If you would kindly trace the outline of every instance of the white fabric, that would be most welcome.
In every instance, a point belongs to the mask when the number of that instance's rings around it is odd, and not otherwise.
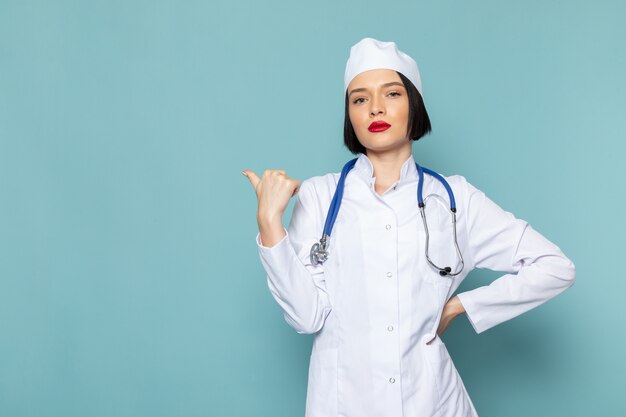
[[[444,343],[438,336],[431,344],[425,344],[435,336],[444,305],[472,268],[486,268],[507,273],[490,284],[458,294],[473,328],[479,333],[536,307],[570,287],[575,279],[575,266],[560,250],[527,223],[502,209],[459,175],[445,177],[455,193],[458,212],[458,241],[465,260],[465,269],[458,277],[442,277],[428,265],[424,255],[424,231],[416,200],[417,172],[412,156],[402,166],[400,179],[381,196],[375,193],[372,164],[362,153],[347,178],[342,204],[330,238],[329,259],[321,266],[312,267],[309,256],[310,248],[320,238],[328,208],[340,174],[335,172],[302,181],[285,238],[271,248],[263,246],[258,233],[256,239],[261,261],[267,273],[268,285],[286,320],[299,333],[315,333],[310,361],[306,409],[306,417],[396,417],[403,416],[476,417],[477,413]],[[448,265],[456,259],[449,216],[432,197],[426,207],[431,242],[430,256],[437,265]],[[437,180],[425,174],[424,196],[434,192],[448,202],[447,193]]]
[[[421,95],[423,96],[420,74],[417,64],[410,56],[399,50],[394,42],[385,42],[370,38],[364,38],[351,47],[349,59],[347,60],[344,76],[344,93],[353,78],[362,72],[374,69],[392,69],[401,73],[409,79],[415,86]]]

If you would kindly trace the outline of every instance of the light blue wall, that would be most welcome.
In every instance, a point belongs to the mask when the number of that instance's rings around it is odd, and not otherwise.
[[[416,160],[445,174],[462,174],[504,208],[525,219],[560,247],[577,264],[577,282],[569,291],[534,310],[477,336],[463,316],[443,336],[481,417],[626,415],[623,381],[626,375],[623,252],[624,173],[626,89],[626,3],[619,1],[391,1],[247,2],[171,1],[0,1],[0,416],[220,416],[303,416],[311,336],[297,335],[286,323],[269,292],[254,243],[256,199],[241,169],[284,169],[299,180],[337,170],[352,156],[342,145],[343,73],[350,46],[365,36],[394,41],[419,62],[433,133],[413,146]],[[500,274],[475,270],[460,290],[487,284]]]

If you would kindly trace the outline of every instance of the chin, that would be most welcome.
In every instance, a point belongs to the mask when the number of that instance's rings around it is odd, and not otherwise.
[[[370,140],[364,143],[362,141],[363,147],[374,150],[387,150],[396,148],[400,148],[406,145],[406,141],[402,140],[392,139],[386,138],[382,138],[379,140]]]
[[[401,146],[397,144],[381,145],[383,144],[373,144],[375,145],[367,146],[369,145],[364,145],[367,150],[373,152],[384,152],[399,149]]]

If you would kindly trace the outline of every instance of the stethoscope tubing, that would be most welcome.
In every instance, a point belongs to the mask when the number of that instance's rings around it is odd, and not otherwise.
[[[452,189],[446,180],[438,173],[415,163],[418,174],[417,200],[425,231],[426,244],[425,245],[425,255],[428,262],[432,267],[438,270],[441,276],[454,276],[459,274],[464,268],[464,261],[458,243],[456,225],[456,203]],[[425,212],[425,204],[423,198],[423,194],[424,172],[436,178],[445,188],[449,198],[453,226],[454,238],[454,244],[461,266],[458,271],[452,272],[451,267],[440,268],[429,258],[429,235]],[[312,246],[310,256],[312,265],[317,265],[326,261],[328,256],[327,248],[329,239],[342,202],[345,182],[347,175],[357,162],[358,158],[354,158],[346,163],[342,169],[335,193],[332,199],[326,218],[322,237],[319,243],[316,243]]]

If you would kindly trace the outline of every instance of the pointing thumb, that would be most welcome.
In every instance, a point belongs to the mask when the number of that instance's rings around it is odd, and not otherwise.
[[[250,182],[255,190],[260,180],[256,174],[253,171],[249,170],[245,170],[241,173],[245,176],[250,180]]]

